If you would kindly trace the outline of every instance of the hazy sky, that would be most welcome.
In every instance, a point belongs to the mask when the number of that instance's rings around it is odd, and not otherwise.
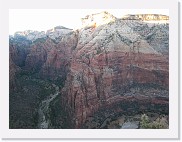
[[[80,19],[85,17],[86,15],[91,14],[97,13],[99,12],[106,11],[114,15],[114,16],[119,18],[127,14],[160,14],[169,15],[169,11],[166,9],[13,9],[9,10],[9,34],[13,34],[17,31],[33,30],[42,31],[46,31],[56,26],[64,26],[68,28],[75,29],[79,28],[81,25],[81,21]]]

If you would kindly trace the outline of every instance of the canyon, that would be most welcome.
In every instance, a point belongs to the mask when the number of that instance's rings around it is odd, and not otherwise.
[[[18,32],[9,37],[9,53],[10,99],[10,128],[29,128],[33,129],[37,128],[70,129],[93,129],[110,128],[111,123],[119,119],[123,116],[136,116],[144,113],[158,116],[163,115],[168,116],[169,112],[169,23],[159,22],[162,21],[168,21],[170,17],[163,15],[128,15],[123,18],[117,18],[107,12],[103,12],[89,15],[81,19],[82,23],[82,28],[75,30],[66,28],[62,26],[58,26],[45,32],[31,31]],[[139,128],[131,122],[124,122],[122,127],[127,127],[124,124],[130,125]],[[150,18],[146,17],[151,17],[159,23],[150,22]]]

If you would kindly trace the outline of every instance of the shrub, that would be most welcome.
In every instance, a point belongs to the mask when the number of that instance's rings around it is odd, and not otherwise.
[[[144,113],[141,117],[141,123],[140,124],[141,128],[148,128],[149,126],[148,127],[149,123],[149,117],[145,114]]]
[[[167,129],[168,128],[168,124],[166,119],[163,117],[162,118],[158,118],[154,121],[151,123],[149,123],[149,127],[152,129]]]
[[[141,117],[140,127],[144,129],[168,129],[169,128],[167,120],[165,117],[159,118],[158,117],[155,121],[151,122],[149,121],[149,117],[145,114],[144,113]]]

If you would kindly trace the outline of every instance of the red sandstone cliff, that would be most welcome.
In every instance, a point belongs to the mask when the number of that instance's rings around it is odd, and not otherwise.
[[[68,71],[69,70],[68,65],[69,65],[72,58],[72,51],[76,48],[77,42],[77,32],[69,29],[55,29],[50,33],[48,33],[48,37],[46,38],[40,38],[34,41],[31,47],[31,51],[30,52],[27,56],[25,63],[25,67],[27,70],[31,70],[35,72],[39,72],[40,76],[44,77],[42,78],[47,78],[51,80],[60,80],[65,79]]]
[[[67,77],[66,83],[62,91],[62,102],[65,106],[66,111],[70,113],[70,117],[73,117],[76,128],[80,128],[82,124],[84,124],[86,120],[100,109],[104,107],[108,109],[113,105],[118,102],[122,103],[123,101],[138,100],[141,104],[143,103],[139,100],[143,98],[148,103],[149,97],[141,97],[148,94],[137,94],[132,97],[125,96],[129,88],[134,84],[147,84],[149,85],[154,84],[168,89],[168,55],[163,55],[163,49],[161,49],[157,46],[163,46],[161,41],[168,36],[161,28],[160,26],[156,27],[154,31],[145,23],[138,21],[131,21],[115,19],[115,20],[101,25],[96,23],[80,30],[78,44],[74,52],[73,60],[71,61],[70,72]],[[156,33],[164,34],[166,36],[158,38]],[[156,41],[155,45],[148,42],[151,40]],[[153,31],[153,35],[148,35],[152,33]],[[94,25],[100,25],[97,27]]]

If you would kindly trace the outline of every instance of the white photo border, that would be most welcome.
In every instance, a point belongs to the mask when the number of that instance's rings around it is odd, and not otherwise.
[[[0,100],[0,123],[2,138],[7,139],[27,138],[48,139],[110,139],[179,139],[179,107],[178,109],[179,101],[179,84],[178,55],[179,57],[178,50],[178,0],[168,0],[170,1],[162,0],[154,0],[150,1],[142,0],[138,1],[130,0],[124,0],[120,1],[116,0],[94,0],[90,1],[80,0],[73,1],[69,0],[64,1],[62,0],[33,0],[29,1],[21,0],[5,0],[7,1],[0,0],[0,59],[0,63],[1,67],[0,72],[1,99]],[[9,38],[8,25],[9,9],[169,9],[169,20],[170,18],[169,26],[169,129],[116,129],[52,129],[9,129]]]

